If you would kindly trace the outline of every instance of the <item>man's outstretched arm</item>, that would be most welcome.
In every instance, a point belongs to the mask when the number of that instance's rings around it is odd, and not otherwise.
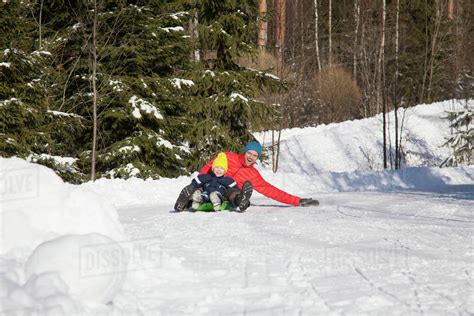
[[[284,191],[277,188],[269,183],[265,180],[263,178],[257,171],[252,175],[252,179],[251,181],[256,191],[270,198],[279,202],[296,206],[300,205],[300,199],[298,196],[292,195]]]
[[[297,206],[307,207],[312,206],[319,206],[319,201],[315,199],[311,198],[301,198],[297,196],[292,195],[284,191],[277,188],[269,183],[263,179],[259,173],[255,175],[255,176],[252,182],[256,191],[270,198],[283,203],[292,205]]]

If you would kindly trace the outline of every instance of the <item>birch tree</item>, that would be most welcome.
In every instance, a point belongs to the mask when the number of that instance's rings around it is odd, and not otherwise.
[[[397,0],[396,3],[395,40],[395,69],[394,92],[394,105],[395,127],[395,169],[400,169],[400,155],[399,136],[398,131],[399,133],[398,120],[398,93],[399,71],[399,22],[400,4],[400,0]]]
[[[259,15],[258,36],[258,42],[257,44],[260,51],[265,51],[267,43],[267,35],[268,23],[266,15],[267,13],[267,4],[266,0],[260,0],[259,5]]]
[[[332,65],[332,0],[329,0],[329,4],[328,21],[328,64],[330,68]]]
[[[318,27],[319,22],[318,5],[318,1],[316,0],[314,0],[314,7],[315,27],[315,49],[318,71],[321,72],[321,62],[319,48],[319,25]]]
[[[92,40],[93,40],[91,49],[92,51],[92,74],[91,78],[93,103],[93,131],[92,148],[91,171],[91,180],[94,181],[95,179],[95,173],[97,150],[97,131],[98,127],[97,120],[97,104],[98,94],[96,82],[97,68],[97,28],[98,12],[97,1],[95,0],[93,2],[94,10],[92,35]]]
[[[357,54],[358,50],[357,48],[358,36],[360,17],[360,5],[359,0],[354,0],[354,13],[355,29],[354,33],[353,64],[353,75],[354,81],[357,77]]]
[[[430,56],[429,73],[428,80],[427,95],[427,99],[429,103],[431,100],[431,95],[432,85],[434,73],[435,60],[435,56],[437,53],[438,39],[440,31],[441,21],[442,23],[441,5],[440,1],[436,0],[435,4],[436,6],[436,11],[434,29],[433,35],[431,41],[431,49]]]
[[[387,169],[387,146],[386,123],[386,106],[385,97],[382,96],[384,89],[385,91],[384,82],[384,77],[385,73],[384,68],[385,58],[384,54],[385,46],[385,32],[386,10],[386,0],[382,0],[382,32],[381,36],[379,53],[378,66],[377,103],[380,108],[380,103],[382,103],[383,129],[383,152],[384,168]]]
[[[285,17],[286,13],[286,5],[285,0],[276,0],[275,6],[276,16],[276,43],[275,47],[276,55],[278,66],[278,71],[280,78],[282,77],[283,63],[283,49],[285,41],[285,31],[286,21]],[[272,171],[277,172],[278,168],[278,164],[280,148],[281,128],[281,122],[278,122],[277,127],[278,130],[277,135],[275,140],[275,133],[272,129]],[[281,107],[283,98],[280,92],[279,97],[279,103]]]
[[[199,47],[199,29],[198,31],[199,19],[198,13],[199,12],[195,11],[190,19],[189,28],[189,29],[191,36],[192,41],[194,48],[191,54],[193,62],[198,63],[201,59],[201,53]]]

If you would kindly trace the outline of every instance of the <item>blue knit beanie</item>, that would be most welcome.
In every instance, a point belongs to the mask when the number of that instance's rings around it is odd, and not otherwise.
[[[261,144],[255,141],[250,141],[252,142],[247,143],[245,147],[243,152],[245,153],[250,150],[255,150],[260,157],[261,151],[262,153],[262,148]]]

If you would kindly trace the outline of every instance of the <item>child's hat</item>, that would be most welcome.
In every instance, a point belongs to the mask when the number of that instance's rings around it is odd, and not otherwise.
[[[222,167],[226,173],[228,169],[227,157],[225,153],[221,152],[222,153],[219,153],[213,162],[212,167],[213,170],[216,167]]]

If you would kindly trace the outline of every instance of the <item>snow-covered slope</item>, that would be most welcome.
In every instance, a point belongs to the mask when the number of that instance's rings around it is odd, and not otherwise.
[[[382,116],[378,115],[371,118],[326,125],[310,128],[283,130],[281,134],[281,145],[279,171],[288,172],[307,174],[314,174],[321,170],[337,172],[346,172],[383,169],[382,136]],[[411,167],[426,167],[439,166],[442,161],[449,156],[449,149],[442,146],[449,133],[449,126],[445,111],[464,107],[465,101],[452,100],[430,104],[424,104],[398,111],[401,129],[402,149],[405,154],[404,166]],[[395,130],[395,119],[393,111],[387,115],[389,141],[392,145],[392,154],[394,150]],[[255,135],[259,141],[266,145],[271,146],[271,132],[263,132]],[[474,108],[474,100],[471,100],[472,105]]]
[[[1,175],[0,184],[0,314],[194,315],[329,315],[352,314],[455,314],[466,315],[474,313],[473,295],[474,167],[447,168],[427,167],[442,159],[446,153],[438,147],[447,133],[445,123],[439,116],[451,102],[416,107],[406,114],[405,126],[417,145],[406,145],[421,161],[412,160],[412,167],[422,165],[426,167],[379,172],[371,171],[359,146],[375,151],[378,141],[377,118],[306,129],[284,131],[279,173],[274,174],[266,166],[259,166],[264,177],[275,185],[299,196],[317,198],[322,202],[319,207],[305,208],[282,205],[257,194],[252,199],[253,206],[245,213],[170,213],[179,190],[190,181],[190,177],[144,181],[139,179],[121,180],[101,180],[79,186],[65,184],[49,169],[14,158],[0,160]]]

